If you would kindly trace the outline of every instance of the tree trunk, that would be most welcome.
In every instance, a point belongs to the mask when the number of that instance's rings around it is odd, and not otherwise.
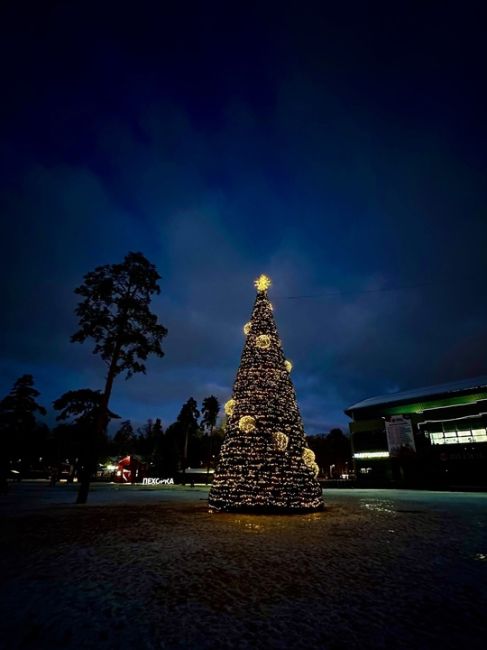
[[[183,485],[187,484],[186,483],[186,477],[185,479],[186,473],[187,462],[188,452],[189,428],[189,427],[186,428],[185,437],[185,441],[183,451],[183,466],[182,470],[183,476]]]
[[[89,491],[90,481],[90,475],[89,470],[84,469],[80,474],[80,482],[76,502],[76,504],[85,504],[87,501]]]
[[[214,426],[212,423],[210,430],[209,439],[209,447],[207,459],[207,470],[206,483],[208,486],[209,480],[209,476],[211,459],[212,443],[212,438]]]
[[[95,459],[93,463],[95,467],[98,460],[98,456],[96,452],[96,448],[98,441],[106,430],[108,419],[108,405],[115,376],[116,366],[122,345],[117,344],[115,348],[108,372],[99,415],[96,419],[95,427],[93,432],[94,438],[93,446]],[[84,468],[81,474],[79,488],[75,504],[83,504],[87,502],[90,484],[91,468],[91,462],[90,467]]]

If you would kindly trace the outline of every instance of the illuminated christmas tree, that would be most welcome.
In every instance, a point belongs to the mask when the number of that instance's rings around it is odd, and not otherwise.
[[[267,276],[261,275],[255,282],[257,294],[250,322],[243,327],[246,339],[231,398],[224,406],[228,418],[226,435],[221,448],[219,462],[209,495],[209,509],[216,511],[254,511],[299,512],[322,509],[323,505],[322,491],[317,479],[318,469],[313,452],[306,445],[303,427],[290,374],[293,365],[284,357],[267,291],[271,283]]]

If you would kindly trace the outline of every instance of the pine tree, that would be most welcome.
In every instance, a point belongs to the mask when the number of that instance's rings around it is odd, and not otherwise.
[[[2,456],[15,458],[22,457],[34,457],[39,455],[39,444],[42,440],[42,430],[37,423],[36,414],[46,415],[47,411],[44,407],[37,403],[36,399],[40,394],[38,390],[34,388],[34,380],[32,375],[27,374],[18,378],[9,394],[0,401],[0,431],[4,432],[2,443],[3,448]]]
[[[127,379],[140,372],[145,373],[146,369],[145,363],[150,353],[160,357],[164,356],[161,346],[162,340],[167,334],[166,328],[159,323],[157,315],[150,311],[152,296],[161,292],[158,283],[160,277],[155,266],[147,260],[143,254],[131,252],[125,256],[123,263],[99,266],[84,276],[84,283],[74,291],[83,298],[75,312],[79,319],[80,329],[71,337],[71,341],[83,343],[86,339],[92,339],[95,343],[93,354],[99,354],[106,365],[107,371],[99,414],[94,424],[97,436],[105,432],[109,420],[108,408],[115,378],[122,373],[126,373]],[[89,475],[84,473],[80,481],[77,503],[86,503],[89,490]]]
[[[118,456],[124,456],[134,452],[135,442],[135,434],[130,420],[126,420],[121,423],[120,427],[114,436],[113,440]]]
[[[179,426],[184,437],[183,454],[183,473],[188,466],[188,447],[190,438],[195,436],[198,429],[198,418],[200,417],[200,413],[197,407],[197,402],[191,396],[183,406],[177,418],[177,423]]]
[[[218,400],[215,396],[211,395],[204,399],[202,405],[202,426],[208,432],[207,458],[207,476],[206,481],[208,484],[212,451],[212,444],[213,432],[216,425],[217,418],[220,410],[220,404]]]
[[[252,511],[301,512],[321,509],[323,505],[322,493],[317,478],[318,467],[314,461],[314,453],[306,446],[304,430],[290,377],[291,363],[285,359],[267,293],[271,280],[262,275],[255,283],[257,294],[250,322],[244,328],[246,339],[231,398],[224,406],[228,419],[226,435],[221,448],[219,462],[209,494],[209,509],[217,511]]]

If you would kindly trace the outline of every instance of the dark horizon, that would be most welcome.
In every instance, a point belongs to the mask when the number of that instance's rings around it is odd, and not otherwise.
[[[356,2],[327,8],[313,1],[299,8],[289,3],[199,3],[169,8],[142,1],[134,8],[112,3],[53,2],[4,3],[0,11],[0,46],[4,87],[0,128],[0,179],[2,287],[0,398],[21,374],[32,373],[45,407],[67,389],[102,387],[104,366],[87,345],[70,344],[69,337],[76,329],[74,289],[94,266],[120,262],[128,251],[142,251],[162,275],[161,294],[152,305],[169,332],[163,344],[164,359],[149,359],[147,374],[115,382],[111,408],[137,424],[159,416],[167,427],[187,399],[216,395],[223,404],[230,396],[243,345],[242,325],[248,320],[254,299],[253,280],[263,272],[272,277],[271,299],[284,350],[294,365],[292,376],[307,434],[327,432],[333,426],[348,427],[344,409],[363,398],[487,374],[487,360],[482,352],[487,323],[487,305],[483,290],[487,267],[487,176],[484,9],[482,3],[377,3],[372,7]]]

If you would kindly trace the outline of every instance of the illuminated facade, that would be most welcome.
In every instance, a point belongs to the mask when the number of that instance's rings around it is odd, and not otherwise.
[[[322,491],[316,477],[317,469],[313,452],[306,447],[304,431],[287,363],[283,353],[267,292],[271,284],[269,277],[261,276],[255,282],[257,294],[250,321],[245,327],[245,342],[231,397],[224,407],[228,417],[227,428],[209,495],[209,506],[212,511],[304,512],[321,509],[323,505]]]
[[[487,485],[487,376],[466,380],[367,399],[351,406],[344,412],[354,420],[350,424],[353,457],[358,483],[407,484],[428,487],[440,486]]]

